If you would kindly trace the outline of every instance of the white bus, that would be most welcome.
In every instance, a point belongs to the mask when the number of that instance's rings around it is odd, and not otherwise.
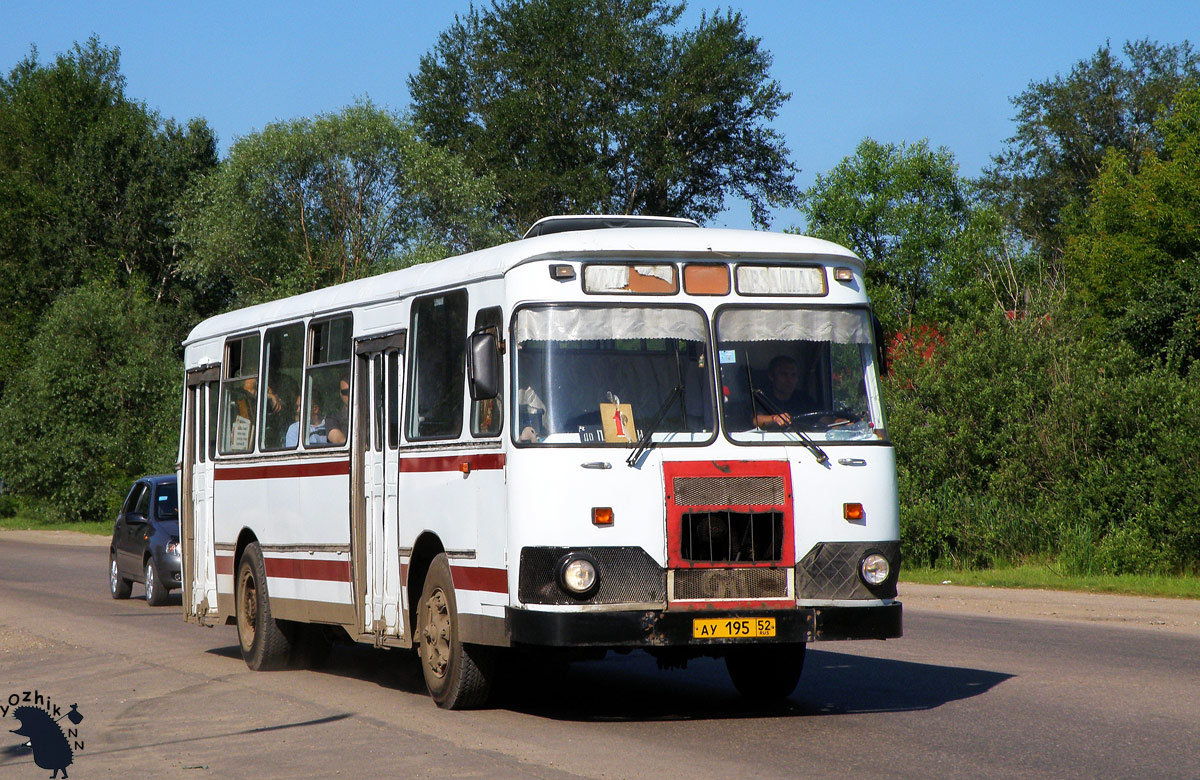
[[[880,402],[876,327],[863,286],[863,262],[842,246],[799,235],[699,228],[687,219],[559,216],[541,221],[520,241],[215,316],[196,326],[185,342],[186,381],[180,451],[184,606],[189,621],[236,626],[244,660],[258,670],[320,655],[334,638],[417,650],[429,692],[443,708],[477,707],[486,699],[501,653],[536,650],[596,656],[608,650],[644,649],[670,667],[700,656],[723,657],[737,690],[756,699],[788,696],[798,682],[808,641],[900,637],[897,469]]]

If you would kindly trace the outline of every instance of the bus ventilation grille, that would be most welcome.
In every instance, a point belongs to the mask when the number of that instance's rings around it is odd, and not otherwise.
[[[790,570],[783,568],[740,568],[734,569],[697,568],[693,569],[674,569],[671,600],[715,600],[724,599],[747,600],[782,598],[788,597],[788,577]]]
[[[674,503],[678,506],[711,506],[716,507],[739,506],[782,506],[786,498],[783,478],[779,476],[761,476],[757,477],[677,477],[673,479]]]

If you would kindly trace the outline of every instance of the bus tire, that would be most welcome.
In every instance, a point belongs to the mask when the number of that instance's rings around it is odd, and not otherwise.
[[[115,551],[110,551],[110,591],[112,598],[120,600],[130,598],[132,587],[131,581],[122,577],[120,573],[116,558]]]
[[[242,556],[236,581],[236,621],[241,653],[248,666],[255,671],[279,669],[287,666],[291,651],[290,626],[274,619],[271,613],[264,562],[259,545],[255,542],[247,545]]]
[[[727,671],[736,689],[747,699],[760,704],[779,702],[791,695],[799,682],[806,652],[806,643],[731,648],[725,656]]]
[[[439,707],[446,709],[465,709],[479,707],[486,702],[493,680],[496,659],[491,648],[461,643],[455,594],[447,556],[442,552],[433,559],[425,578],[418,608],[416,639],[420,642],[419,653],[423,675],[430,695]]]

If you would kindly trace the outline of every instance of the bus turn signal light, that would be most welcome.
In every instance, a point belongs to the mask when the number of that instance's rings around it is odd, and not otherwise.
[[[595,526],[612,526],[614,522],[614,517],[613,510],[609,507],[596,507],[592,509],[592,521]]]
[[[844,519],[848,521],[862,521],[865,517],[865,512],[861,503],[843,503]]]

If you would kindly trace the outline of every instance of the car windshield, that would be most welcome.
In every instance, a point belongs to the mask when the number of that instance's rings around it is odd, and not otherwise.
[[[159,484],[156,491],[156,515],[158,519],[168,520],[177,519],[178,506],[177,487],[175,482]]]
[[[800,440],[801,434],[817,441],[878,440],[884,428],[878,392],[872,322],[866,309],[782,308],[724,309],[716,320],[717,350],[723,397],[723,421],[730,438],[738,442]]]
[[[514,403],[514,436],[524,444],[584,444],[593,446],[634,444],[649,429],[653,443],[673,444],[710,441],[715,432],[714,407],[706,319],[700,311],[678,307],[608,306],[546,306],[521,309],[515,323],[517,399]]]

